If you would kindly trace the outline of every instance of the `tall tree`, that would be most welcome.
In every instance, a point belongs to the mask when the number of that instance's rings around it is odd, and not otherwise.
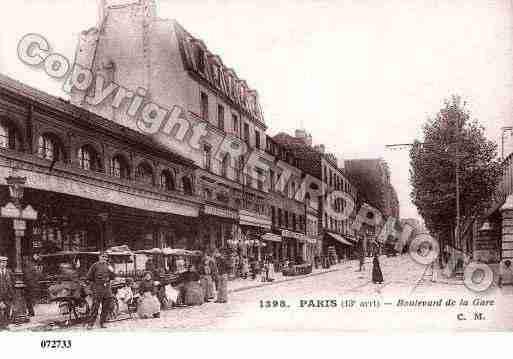
[[[502,173],[502,169],[497,156],[497,145],[485,137],[483,127],[475,120],[471,120],[469,111],[459,97],[453,96],[450,100],[446,100],[443,107],[434,118],[427,120],[423,127],[424,143],[416,141],[410,151],[410,181],[412,188],[411,197],[420,214],[424,219],[428,230],[445,238],[451,238],[456,225],[456,170],[459,174],[460,224],[460,231],[463,223],[468,223],[474,218],[482,214],[491,200]]]

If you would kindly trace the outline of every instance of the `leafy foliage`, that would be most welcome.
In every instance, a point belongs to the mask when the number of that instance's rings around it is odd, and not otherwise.
[[[425,222],[428,229],[433,233],[449,236],[456,224],[456,171],[459,170],[460,204],[460,224],[478,215],[482,214],[493,195],[502,173],[501,165],[497,157],[497,145],[484,137],[484,128],[475,120],[471,120],[469,112],[459,97],[454,96],[449,100],[445,101],[444,107],[440,110],[434,119],[428,119],[423,127],[424,143],[416,141],[410,151],[410,182],[412,186],[411,198]]]

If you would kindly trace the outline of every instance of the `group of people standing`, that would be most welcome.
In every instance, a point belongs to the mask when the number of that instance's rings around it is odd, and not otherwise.
[[[146,269],[142,280],[137,287],[130,280],[128,287],[132,287],[136,295],[120,295],[127,300],[137,299],[137,313],[140,318],[156,318],[160,316],[161,309],[168,304],[173,304],[190,306],[199,305],[214,300],[218,303],[228,303],[228,290],[227,286],[229,269],[225,257],[219,253],[215,255],[206,255],[197,263],[181,273],[181,282],[174,288],[170,284],[165,285],[160,281],[160,277],[152,262],[147,262]],[[93,304],[88,329],[93,327],[97,319],[100,306],[102,307],[100,315],[100,326],[105,328],[105,323],[110,312],[110,305],[114,297],[111,289],[110,282],[115,276],[112,268],[108,263],[108,256],[104,253],[99,256],[99,261],[93,264],[88,272],[87,279],[91,284],[93,295]]]
[[[251,278],[252,280],[256,280],[259,275],[262,282],[269,281],[274,281],[275,273],[275,265],[272,256],[267,256],[261,261],[254,257],[248,259],[246,256],[237,256],[234,265],[234,277],[239,277],[243,279]]]

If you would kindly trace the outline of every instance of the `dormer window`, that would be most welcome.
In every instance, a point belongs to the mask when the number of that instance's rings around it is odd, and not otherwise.
[[[199,46],[197,46],[196,49],[196,62],[198,70],[199,71],[203,73],[205,72],[205,62],[204,53],[203,49]]]

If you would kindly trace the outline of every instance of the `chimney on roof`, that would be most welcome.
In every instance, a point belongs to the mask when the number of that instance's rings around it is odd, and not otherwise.
[[[300,139],[302,142],[304,144],[310,147],[312,146],[312,136],[303,129],[296,129],[295,131],[295,135],[296,139]]]

